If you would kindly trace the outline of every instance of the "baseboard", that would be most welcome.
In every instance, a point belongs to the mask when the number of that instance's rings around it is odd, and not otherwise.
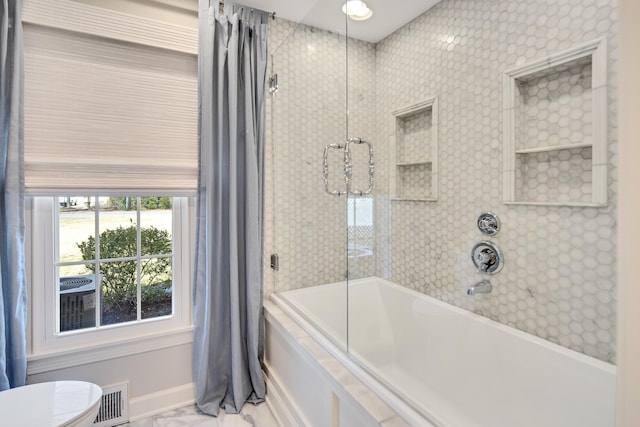
[[[153,393],[148,394],[130,399],[129,406],[129,420],[134,421],[155,415],[175,409],[195,404],[195,383],[190,383]]]
[[[129,406],[129,421],[135,421],[172,410],[195,404],[195,383],[191,383],[130,399]],[[274,374],[268,376],[265,372],[265,380],[267,384],[267,393],[265,401],[279,426],[283,427],[292,426],[310,426],[299,413],[298,409],[277,381],[274,381]]]

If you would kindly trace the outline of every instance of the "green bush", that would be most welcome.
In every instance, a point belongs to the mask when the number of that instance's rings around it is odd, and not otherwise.
[[[171,206],[172,201],[170,197],[141,197],[141,209],[170,209],[172,205]]]
[[[114,310],[125,310],[134,317],[124,320],[134,320],[136,313],[137,283],[137,263],[134,259],[125,261],[102,261],[100,265],[103,311]],[[160,258],[145,259],[140,261],[142,294],[142,306],[150,305],[171,298],[172,262],[172,257]],[[137,253],[137,227],[133,225],[128,227],[120,227],[103,231],[99,236],[100,244],[100,260],[135,257]],[[141,249],[143,255],[159,255],[171,253],[171,239],[168,232],[154,227],[141,228]],[[87,240],[77,245],[82,254],[83,260],[96,260],[96,244],[94,236],[89,236]],[[95,275],[96,269],[94,264],[88,264],[87,268]]]
[[[160,209],[172,209],[172,197],[141,197],[141,209],[145,210]],[[137,209],[137,197],[109,197],[109,205],[118,210],[133,210]]]

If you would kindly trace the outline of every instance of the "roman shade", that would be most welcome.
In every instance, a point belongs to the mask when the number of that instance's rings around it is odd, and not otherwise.
[[[31,0],[25,5],[25,125],[24,136],[25,186],[28,194],[37,195],[72,193],[82,191],[111,194],[116,191],[134,194],[196,194],[198,162],[197,145],[197,30],[63,0],[56,1],[52,8],[47,1]]]

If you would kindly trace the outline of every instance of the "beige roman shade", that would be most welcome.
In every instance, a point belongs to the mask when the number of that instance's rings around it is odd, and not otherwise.
[[[197,182],[197,29],[177,26],[64,0],[54,1],[30,0],[25,3],[24,20],[25,46],[25,184],[28,195],[59,194],[87,191],[94,193],[122,192],[140,194],[195,194]]]

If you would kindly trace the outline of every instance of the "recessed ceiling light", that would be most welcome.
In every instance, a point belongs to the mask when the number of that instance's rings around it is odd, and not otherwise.
[[[366,3],[360,0],[348,0],[343,6],[342,10],[351,20],[361,21],[369,19],[373,15],[373,11],[367,7]]]

